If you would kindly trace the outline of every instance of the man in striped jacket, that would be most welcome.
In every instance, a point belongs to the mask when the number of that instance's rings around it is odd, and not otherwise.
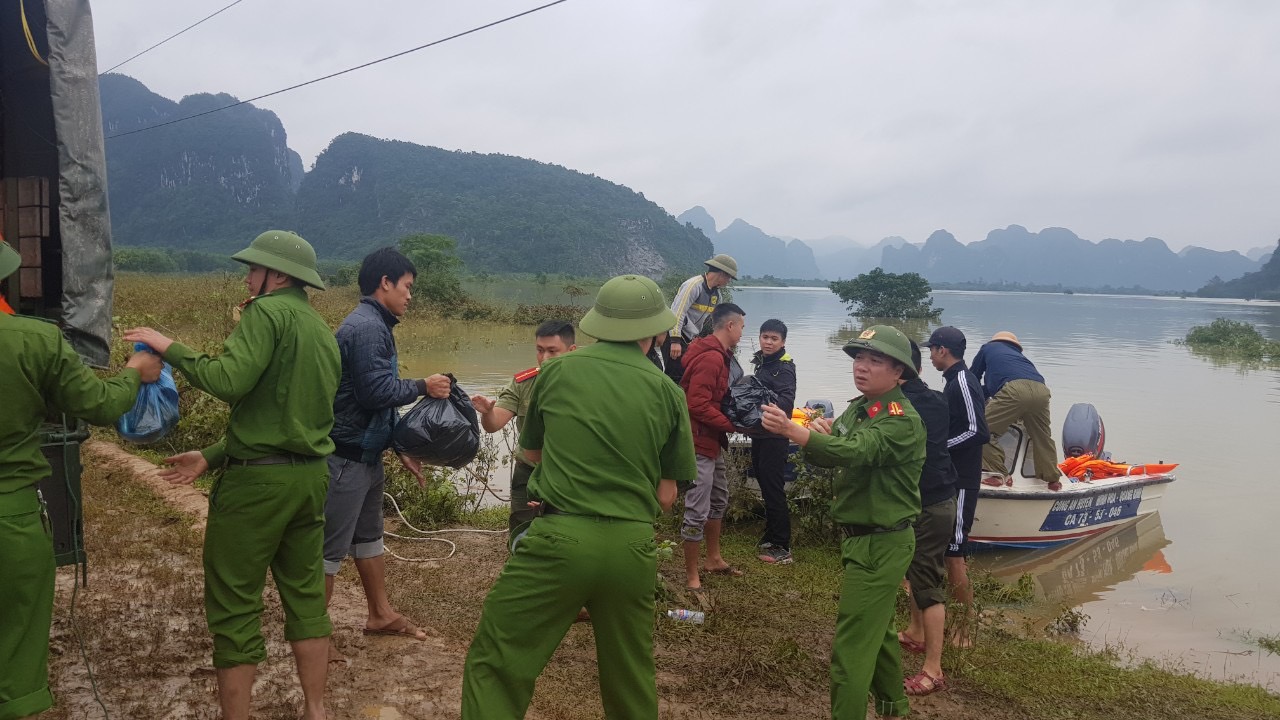
[[[966,647],[972,644],[968,634],[969,609],[972,605],[973,593],[967,575],[966,561],[968,536],[975,516],[981,479],[983,448],[990,438],[985,416],[985,396],[979,381],[962,360],[967,344],[963,332],[953,326],[943,326],[934,331],[926,344],[930,351],[930,359],[935,368],[943,373],[945,384],[943,392],[950,408],[950,430],[947,443],[957,474],[956,491],[957,516],[954,536],[947,549],[946,568],[952,595],[965,609],[952,640],[954,645]]]
[[[676,293],[670,309],[676,318],[676,324],[670,331],[662,347],[662,356],[665,373],[678,383],[683,375],[682,355],[690,342],[701,335],[704,323],[714,310],[720,299],[720,289],[737,278],[738,269],[735,259],[725,254],[718,254],[704,263],[707,269],[703,274],[691,277],[682,284]]]

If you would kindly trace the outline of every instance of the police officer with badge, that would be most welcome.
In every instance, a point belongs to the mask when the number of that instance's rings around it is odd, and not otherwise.
[[[680,359],[690,343],[702,333],[704,323],[720,301],[720,288],[724,287],[737,278],[738,269],[736,260],[727,254],[719,254],[705,262],[706,272],[686,280],[677,291],[670,308],[676,319],[662,347],[662,359],[665,373],[679,384],[683,373],[683,367]]]
[[[462,720],[511,720],[524,717],[540,674],[584,605],[593,621],[604,716],[611,719],[657,720],[658,710],[653,644],[656,564],[655,517],[675,502],[677,481],[693,481],[696,471],[691,432],[682,392],[645,357],[654,337],[670,328],[675,320],[655,282],[639,275],[624,275],[605,282],[579,328],[600,341],[542,363],[519,444],[536,466],[529,485],[530,497],[541,503],[542,514],[534,519],[490,591],[463,670]]]
[[[876,711],[883,716],[903,716],[910,711],[903,684],[899,641],[893,625],[896,592],[914,555],[915,538],[912,526],[920,512],[919,480],[926,454],[926,433],[921,419],[899,388],[899,380],[916,378],[909,341],[896,327],[878,325],[868,328],[842,348],[853,358],[854,383],[861,393],[834,423],[824,418],[814,419],[809,428],[800,427],[776,406],[765,406],[764,428],[803,446],[806,460],[815,465],[842,469],[833,483],[832,515],[844,535],[841,549],[844,569],[831,664],[832,717],[836,720],[865,718],[868,692],[874,696]]]
[[[245,283],[253,297],[243,308],[240,320],[216,357],[199,352],[146,327],[127,331],[125,340],[148,343],[196,387],[230,404],[231,410],[224,440],[209,448],[165,458],[171,468],[161,475],[171,483],[189,484],[212,466],[226,469],[211,491],[204,550],[206,616],[213,639],[213,661],[216,673],[223,720],[248,720],[256,666],[267,658],[261,628],[266,570],[270,569],[285,611],[285,636],[292,646],[304,697],[303,720],[325,718],[323,700],[331,623],[326,610],[322,547],[328,468],[326,458],[336,448],[330,436],[334,420],[333,402],[341,373],[340,352],[330,327],[309,304],[305,286],[323,290],[313,247],[293,232],[271,230],[231,257],[249,266]]]
[[[101,425],[110,424],[134,405],[141,383],[156,382],[162,369],[159,357],[149,352],[134,353],[118,376],[103,380],[87,367],[63,337],[57,325],[37,319],[15,316],[0,294],[0,370],[5,396],[5,411],[0,414],[0,717],[6,720],[33,716],[53,706],[53,698],[48,687],[47,664],[55,582],[55,562],[53,545],[37,483],[51,474],[51,468],[41,451],[40,426],[51,410]],[[0,238],[0,281],[17,272],[21,263],[20,254]]]
[[[576,349],[576,336],[572,323],[562,320],[548,320],[535,330],[535,348],[537,365],[516,374],[495,400],[481,395],[473,395],[470,400],[480,417],[482,427],[489,433],[499,432],[514,417],[518,436],[522,430],[537,376],[544,361]],[[513,548],[518,538],[538,514],[538,508],[529,506],[528,483],[535,467],[517,446],[510,488],[509,547]]]

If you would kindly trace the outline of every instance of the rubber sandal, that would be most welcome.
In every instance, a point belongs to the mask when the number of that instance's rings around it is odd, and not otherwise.
[[[402,615],[398,619],[386,627],[376,629],[365,627],[362,632],[366,636],[401,636],[420,641],[424,641],[431,635],[415,625]],[[423,637],[418,637],[419,632],[423,632]]]
[[[915,675],[904,679],[904,691],[908,696],[917,697],[929,695],[946,689],[947,683],[945,676],[933,677],[922,671]]]
[[[898,640],[902,649],[913,654],[924,654],[926,649],[924,643],[916,641],[903,633],[899,631],[898,636]]]

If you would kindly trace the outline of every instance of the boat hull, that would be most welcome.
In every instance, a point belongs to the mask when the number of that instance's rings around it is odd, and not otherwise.
[[[1128,523],[1157,511],[1166,486],[1177,478],[1171,473],[1125,476],[1064,484],[1061,491],[1048,491],[1042,483],[1017,484],[1011,487],[982,486],[969,539],[975,550],[998,548],[1049,548],[1080,540]]]

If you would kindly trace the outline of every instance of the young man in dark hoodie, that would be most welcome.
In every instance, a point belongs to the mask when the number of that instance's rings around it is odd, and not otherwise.
[[[912,598],[910,626],[897,636],[904,651],[925,654],[921,672],[904,680],[905,693],[912,696],[927,695],[945,688],[946,682],[941,666],[945,628],[946,592],[944,578],[945,555],[955,526],[956,509],[954,485],[956,473],[947,445],[950,429],[950,411],[943,393],[929,388],[918,376],[921,366],[921,352],[915,341],[910,341],[911,353],[917,377],[902,382],[901,389],[921,417],[926,433],[926,455],[919,482],[921,512],[915,523],[915,552],[906,574]]]
[[[943,391],[950,409],[950,429],[947,445],[957,472],[957,507],[953,536],[947,550],[946,564],[948,580],[952,595],[966,611],[952,639],[953,645],[968,648],[972,643],[968,633],[969,613],[973,600],[973,593],[967,574],[968,535],[975,517],[981,480],[983,453],[989,437],[985,413],[986,398],[977,378],[967,367],[963,359],[967,341],[962,331],[952,326],[944,326],[934,331],[925,346],[930,349],[931,364],[943,374],[946,383]]]
[[[734,303],[718,304],[712,314],[712,334],[693,341],[683,355],[683,374],[679,382],[686,394],[697,464],[697,478],[686,494],[682,534],[688,588],[696,591],[702,588],[699,567],[699,556],[704,537],[707,545],[705,572],[740,577],[743,573],[725,561],[721,554],[720,541],[722,522],[728,503],[728,489],[722,450],[728,447],[728,434],[737,431],[721,409],[721,403],[728,389],[732,349],[740,342],[744,327],[745,312]]]
[[[790,443],[786,438],[775,436],[753,438],[751,448],[752,467],[765,505],[766,525],[759,547],[759,560],[773,564],[790,564],[793,560],[790,548],[791,533],[789,510],[784,490],[785,472]],[[751,360],[756,378],[776,394],[778,407],[789,416],[794,408],[796,390],[796,371],[794,362],[785,347],[787,327],[780,319],[770,319],[761,324],[759,340],[760,347]]]

